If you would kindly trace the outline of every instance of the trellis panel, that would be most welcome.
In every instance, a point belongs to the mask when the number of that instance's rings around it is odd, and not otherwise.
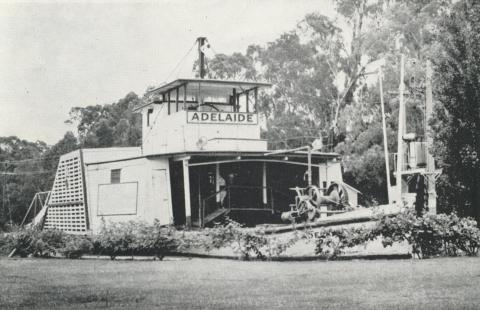
[[[54,183],[48,205],[47,213],[44,225],[44,229],[51,229],[56,228],[69,233],[85,233],[88,228],[88,216],[86,208],[86,199],[84,189],[84,185],[83,166],[81,149],[64,155],[59,159],[59,163],[56,174]]]

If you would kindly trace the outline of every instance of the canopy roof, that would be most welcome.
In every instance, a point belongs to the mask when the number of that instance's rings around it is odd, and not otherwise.
[[[162,94],[180,87],[187,85],[187,93],[197,92],[201,89],[202,94],[209,95],[218,95],[223,94],[226,92],[231,92],[234,88],[238,94],[251,89],[272,86],[268,83],[258,82],[241,81],[225,80],[209,79],[189,78],[191,79],[181,78],[165,84],[148,92],[148,94]]]

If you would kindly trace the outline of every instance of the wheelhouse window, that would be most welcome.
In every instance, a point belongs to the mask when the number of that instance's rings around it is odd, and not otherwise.
[[[111,172],[111,183],[114,184],[120,183],[121,177],[121,169],[112,169]]]

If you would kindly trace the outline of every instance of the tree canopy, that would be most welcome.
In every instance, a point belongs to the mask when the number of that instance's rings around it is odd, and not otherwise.
[[[432,123],[432,134],[434,138],[433,153],[443,171],[439,180],[439,199],[440,207],[446,211],[456,210],[465,215],[473,216],[480,221],[480,106],[479,102],[480,94],[480,3],[473,1],[461,1],[456,3],[451,12],[444,17],[441,30],[442,34],[439,38],[442,47],[435,60],[436,65],[438,102],[435,109],[436,116]]]

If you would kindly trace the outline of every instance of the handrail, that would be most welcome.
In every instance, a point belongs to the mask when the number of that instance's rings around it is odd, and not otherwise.
[[[271,210],[274,214],[275,210],[274,196],[273,193],[277,193],[291,200],[291,196],[271,186],[260,186],[238,185],[230,185],[232,186],[227,186],[220,190],[202,199],[201,204],[199,207],[199,221],[200,227],[204,227],[205,223],[204,223],[206,212],[207,206],[207,202],[213,198],[215,198],[220,194],[224,192],[226,193],[226,198],[228,198],[226,209],[232,210],[231,205],[231,189],[252,189],[265,190],[270,191]]]

